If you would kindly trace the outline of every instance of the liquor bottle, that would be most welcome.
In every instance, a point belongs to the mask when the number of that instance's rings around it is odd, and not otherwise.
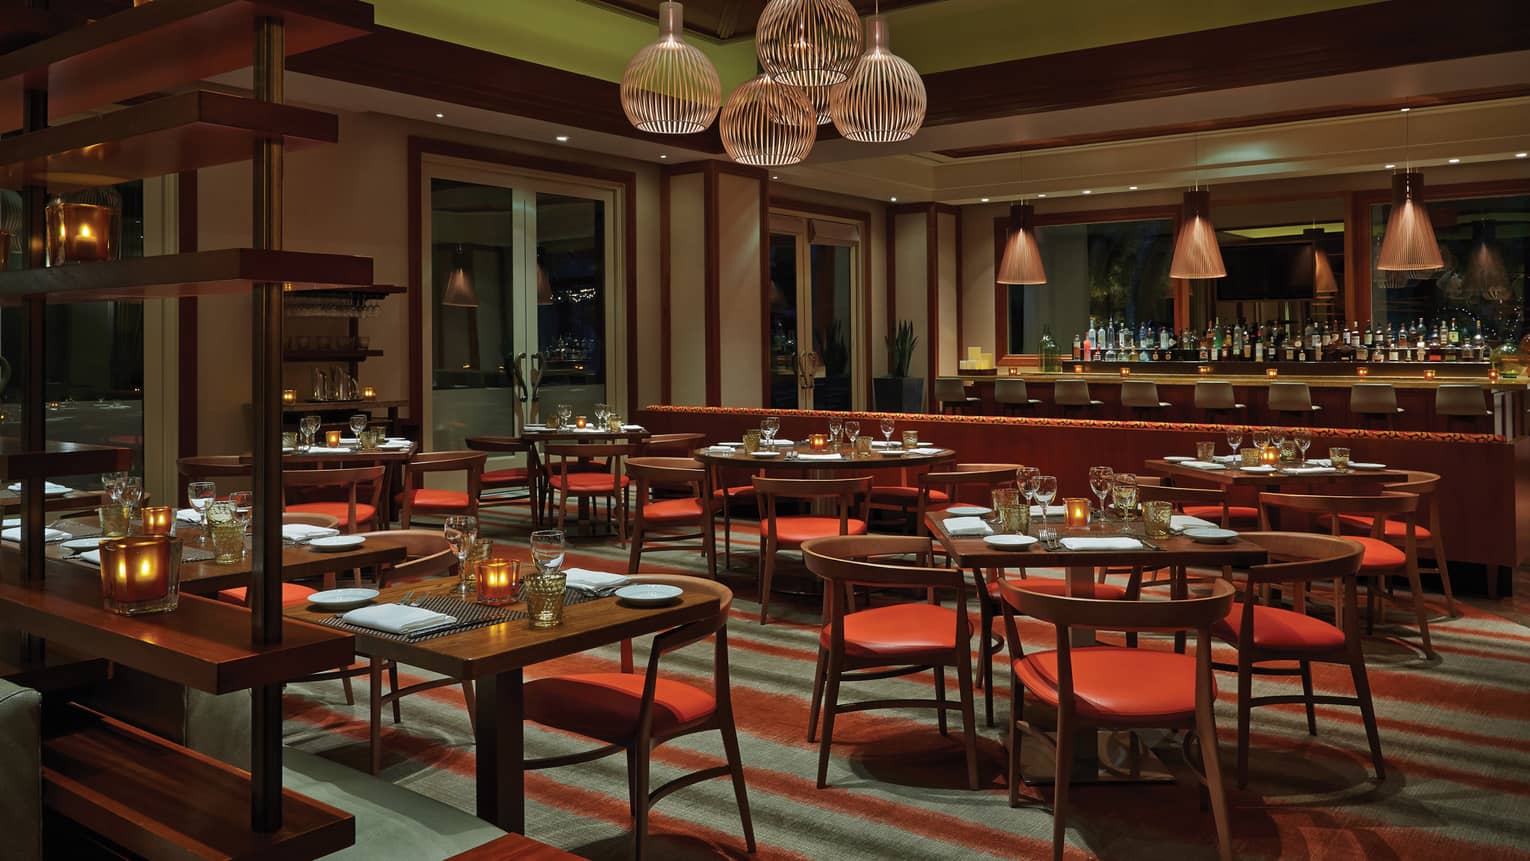
[[[1354,341],[1354,357],[1356,362],[1366,362],[1370,361],[1370,347],[1368,338],[1364,339],[1357,337],[1353,339]]]
[[[1414,350],[1414,361],[1420,362],[1424,362],[1428,360],[1428,355],[1426,342],[1421,336],[1417,341]]]
[[[1071,355],[1073,360],[1077,361],[1081,360],[1083,345],[1080,335],[1075,334],[1072,344],[1072,350]]]
[[[1452,317],[1448,334],[1448,343],[1454,346],[1459,346],[1461,339],[1461,333],[1457,325],[1456,319]]]

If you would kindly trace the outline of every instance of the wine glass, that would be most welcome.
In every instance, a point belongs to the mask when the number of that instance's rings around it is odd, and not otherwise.
[[[1308,460],[1306,454],[1312,443],[1312,435],[1309,429],[1302,428],[1292,431],[1292,437],[1300,452],[1300,461],[1304,466]]]
[[[773,446],[774,439],[780,427],[780,419],[776,416],[768,416],[762,419],[760,426],[761,433],[765,440],[767,446]]]
[[[1053,501],[1057,492],[1057,477],[1048,475],[1037,475],[1034,482],[1034,496],[1041,509],[1041,517],[1043,523],[1047,522],[1046,517],[1047,506]]]
[[[565,559],[565,533],[561,530],[535,530],[530,537],[530,546],[533,560],[542,575],[556,574],[563,566]]]
[[[1091,491],[1098,498],[1102,525],[1105,519],[1106,511],[1105,500],[1109,496],[1114,474],[1113,468],[1107,466],[1092,466],[1089,470],[1089,478]]]
[[[200,543],[206,544],[207,540],[207,528],[206,511],[207,507],[216,497],[216,487],[213,481],[194,481],[188,483],[187,492],[188,501],[192,508],[197,511],[201,518],[202,537]]]
[[[1037,480],[1040,475],[1039,469],[1035,467],[1022,466],[1019,471],[1018,485],[1026,499],[1028,505],[1034,505]]]
[[[560,421],[560,426],[565,427],[569,426],[572,416],[572,406],[568,404],[559,404],[557,408]]]
[[[1278,449],[1282,448],[1287,438],[1288,431],[1283,428],[1276,428],[1271,430],[1270,435],[1270,442]]]
[[[358,413],[352,415],[349,420],[349,426],[353,433],[359,441],[359,435],[367,428],[370,418],[368,414]]]
[[[834,418],[829,421],[828,428],[829,442],[831,446],[837,443],[843,431],[843,420],[839,418]]]
[[[142,476],[125,476],[119,484],[119,496],[121,504],[131,510],[136,511],[142,502],[144,489]]]
[[[1242,428],[1236,427],[1229,427],[1226,431],[1226,435],[1227,441],[1232,450],[1234,457],[1238,455],[1243,437],[1243,432]]]
[[[235,506],[235,519],[247,532],[252,518],[254,497],[253,492],[248,490],[229,493],[229,501]]]
[[[895,420],[891,418],[884,418],[880,420],[880,428],[881,432],[884,437],[885,445],[890,448],[891,438],[896,428]]]
[[[1254,447],[1261,450],[1268,446],[1270,439],[1270,430],[1260,428],[1252,431],[1251,438]]]
[[[598,403],[594,405],[594,411],[599,427],[603,428],[607,425],[607,420],[610,415],[610,409],[608,404],[602,403]]]
[[[469,593],[466,560],[471,551],[473,543],[477,540],[478,522],[476,517],[468,515],[450,515],[445,520],[443,528],[444,537],[459,560],[459,575],[460,579],[457,591],[459,595],[465,596]]]
[[[317,415],[309,414],[300,419],[299,425],[300,435],[300,448],[312,447],[316,433],[321,425],[321,418]]]
[[[120,487],[122,480],[128,476],[128,473],[124,471],[117,471],[115,472],[103,473],[101,477],[102,486],[107,495],[109,500],[116,502],[120,501]]]
[[[1129,531],[1128,523],[1130,515],[1136,504],[1138,495],[1138,480],[1134,474],[1126,473],[1116,473],[1113,479],[1111,489],[1112,500],[1116,507],[1118,515],[1122,522],[1121,532],[1125,533]]]
[[[846,437],[853,448],[860,432],[860,425],[858,421],[852,420],[844,422],[843,426]]]

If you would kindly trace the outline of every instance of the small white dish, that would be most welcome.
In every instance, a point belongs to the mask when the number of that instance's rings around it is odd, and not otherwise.
[[[1369,471],[1382,470],[1386,468],[1386,464],[1371,462],[1358,462],[1352,461],[1348,464],[1351,469]]]
[[[62,547],[74,552],[83,552],[96,549],[103,542],[110,539],[103,536],[91,538],[80,538],[72,539],[61,542]]]
[[[766,458],[777,457],[781,455],[781,452],[775,451],[758,450],[751,453],[751,456],[759,458]]]
[[[352,549],[365,544],[365,537],[357,535],[337,535],[315,538],[307,542],[308,547],[321,552],[335,552]]]
[[[378,590],[365,588],[341,588],[312,594],[307,598],[310,604],[326,611],[337,612],[358,608],[372,602],[380,594]]]
[[[992,513],[992,509],[986,507],[971,505],[955,505],[947,508],[946,513],[951,516],[984,516]]]
[[[1184,535],[1199,543],[1216,544],[1228,543],[1237,537],[1238,533],[1232,530],[1215,527],[1192,527],[1184,530]]]
[[[1185,456],[1165,456],[1162,460],[1172,463],[1177,463],[1195,460],[1195,457]]]
[[[618,589],[614,594],[623,603],[634,606],[657,606],[667,604],[679,599],[684,592],[680,587],[664,584],[633,584]]]
[[[1019,534],[998,534],[983,537],[985,545],[1001,549],[1020,549],[1036,543],[1038,539],[1034,536]]]

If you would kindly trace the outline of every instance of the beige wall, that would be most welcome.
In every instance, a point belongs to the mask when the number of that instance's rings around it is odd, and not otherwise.
[[[672,176],[670,194],[671,244],[670,285],[671,341],[660,348],[669,350],[671,377],[670,401],[676,404],[697,405],[706,403],[705,226],[705,180],[701,172]]]
[[[929,339],[927,326],[928,288],[928,224],[926,215],[923,211],[900,213],[894,217],[895,314],[898,320],[913,320],[915,333],[918,337],[909,369],[910,376],[927,376]]]
[[[952,375],[958,371],[958,356],[965,356],[965,345],[959,337],[958,310],[957,256],[958,250],[957,235],[958,215],[941,211],[936,218],[938,246],[938,318],[937,323],[939,334],[937,369],[938,375]]]
[[[721,378],[721,405],[761,407],[763,374],[761,342],[765,328],[761,313],[760,195],[766,193],[766,184],[757,179],[722,173],[718,177],[719,263],[719,316],[720,354],[707,360],[719,365]]]

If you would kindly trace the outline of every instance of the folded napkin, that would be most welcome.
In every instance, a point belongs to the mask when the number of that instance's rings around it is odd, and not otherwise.
[[[911,450],[911,453],[920,455],[929,456],[940,454],[943,449],[932,447],[919,447]]]
[[[190,524],[201,524],[203,519],[203,513],[194,508],[186,508],[184,509],[179,509],[176,516],[178,521]]]
[[[394,450],[401,450],[408,449],[412,444],[409,440],[393,441],[389,440],[379,445],[379,449]]]
[[[1241,462],[1241,455],[1219,455],[1212,458],[1216,463],[1233,464]]]
[[[1116,550],[1138,550],[1144,547],[1136,538],[1128,537],[1067,537],[1060,540],[1062,546],[1069,550],[1099,550],[1103,551]]]
[[[19,526],[21,523],[21,518],[18,516],[14,517],[5,517],[3,520],[3,527]]]
[[[545,424],[523,424],[523,430],[547,430],[548,426]]]
[[[1221,463],[1207,461],[1193,460],[1181,462],[1182,466],[1190,467],[1205,470],[1224,470],[1228,467]]]
[[[1188,528],[1203,527],[1210,527],[1215,528],[1219,525],[1201,518],[1187,515],[1171,515],[1170,529],[1181,530]]]
[[[324,527],[301,523],[283,523],[282,529],[283,540],[299,543],[322,537],[334,536],[340,534],[337,529]]]
[[[1309,466],[1315,466],[1332,467],[1332,461],[1327,458],[1311,458],[1306,461]]]
[[[310,448],[308,453],[352,453],[352,449],[347,447],[337,447],[321,446],[315,445]]]
[[[1045,507],[1045,516],[1061,516],[1065,515],[1066,509],[1066,505],[1049,505]],[[1030,510],[1031,516],[1036,517],[1042,516],[1043,512],[1041,505],[1031,505]]]
[[[795,445],[795,442],[789,439],[778,438],[768,442],[763,439],[761,441],[761,445],[767,445],[777,447],[791,447]]]
[[[1298,466],[1294,467],[1289,467],[1284,470],[1287,474],[1307,475],[1318,474],[1328,474],[1337,473],[1336,469],[1330,466]]]
[[[626,585],[631,581],[624,575],[574,568],[564,569],[567,587],[592,594],[608,594]]]
[[[1241,471],[1245,473],[1258,474],[1268,474],[1276,471],[1275,466],[1263,465],[1251,466],[1241,467]]]
[[[841,460],[842,456],[837,453],[801,453],[797,456],[799,460]]]
[[[412,636],[456,624],[456,617],[423,608],[390,603],[363,607],[346,613],[340,618],[346,623],[397,635]]]
[[[948,534],[954,537],[972,537],[993,535],[993,529],[979,517],[975,516],[951,517],[942,521],[942,526]]]
[[[45,528],[43,534],[45,542],[49,543],[66,540],[72,536],[70,534],[57,529]],[[0,540],[19,543],[21,539],[22,527],[5,528],[0,534]]]
[[[44,490],[45,494],[50,495],[66,494],[72,492],[72,488],[49,481],[46,481]],[[18,482],[9,485],[7,489],[14,493],[20,493],[22,485]]]
[[[101,556],[99,548],[80,553],[76,558],[82,560],[98,567],[101,565]]]
[[[736,450],[734,447],[726,445],[713,445],[708,447],[704,450],[708,453],[717,454],[733,454]]]
[[[901,442],[887,441],[882,441],[878,440],[871,443],[872,448],[877,449],[899,449],[903,446]]]
[[[624,432],[641,432],[645,430],[643,426],[635,424],[623,424],[621,427]]]

